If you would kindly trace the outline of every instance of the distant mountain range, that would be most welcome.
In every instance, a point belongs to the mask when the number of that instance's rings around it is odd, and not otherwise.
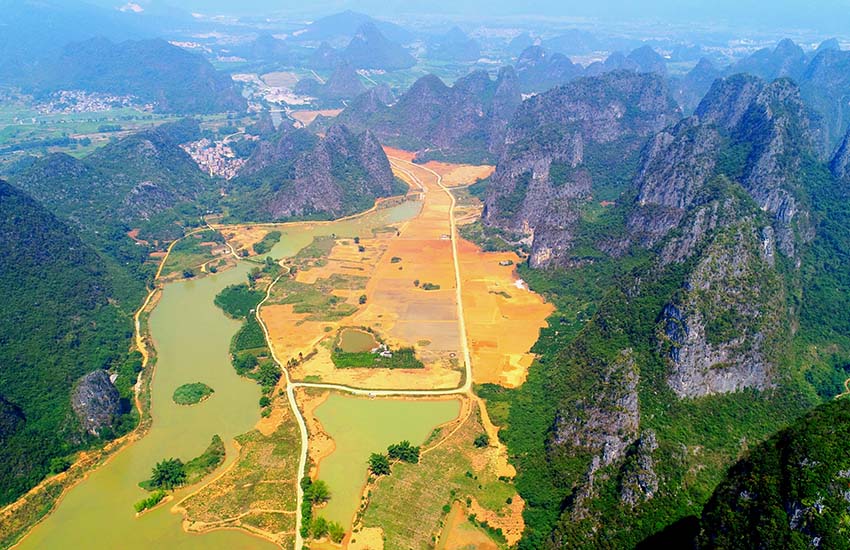
[[[368,15],[350,10],[327,16],[316,20],[300,31],[295,32],[294,38],[300,41],[312,41],[321,42],[348,41],[351,37],[359,32],[364,25],[374,26],[378,32],[393,42],[404,44],[410,41],[414,37],[411,32],[396,24],[376,19]]]
[[[246,102],[229,76],[215,70],[206,59],[158,39],[114,43],[102,37],[67,45],[58,55],[49,57],[37,63],[14,80],[24,88],[41,94],[70,89],[136,96],[141,102],[152,103],[157,111],[176,113],[209,113],[227,111],[244,111]]]
[[[337,121],[357,130],[370,129],[382,142],[417,150],[419,158],[481,160],[493,157],[500,149],[503,140],[505,127],[522,100],[516,76],[512,68],[505,68],[494,81],[483,71],[476,71],[460,79],[451,87],[445,85],[438,77],[431,75],[420,78],[394,103],[388,106],[382,101],[387,97],[377,88],[355,99],[339,116]]]
[[[405,48],[385,37],[374,23],[368,22],[361,25],[345,47],[341,49],[335,49],[328,42],[323,42],[311,55],[308,61],[308,65],[316,69],[324,69],[333,68],[344,62],[358,69],[396,70],[409,68],[416,64],[416,60]]]
[[[560,53],[552,53],[540,46],[530,46],[523,51],[516,60],[515,67],[523,92],[541,92],[583,76],[594,76],[617,70],[629,70],[642,73],[654,73],[667,75],[666,61],[649,46],[642,46],[626,55],[621,52],[614,52],[604,61],[596,61],[585,67],[572,62],[570,58]]]
[[[459,28],[455,26],[445,34],[432,39],[428,47],[428,56],[433,59],[454,61],[461,62],[473,62],[478,60],[481,56],[481,47],[476,40],[470,37]]]

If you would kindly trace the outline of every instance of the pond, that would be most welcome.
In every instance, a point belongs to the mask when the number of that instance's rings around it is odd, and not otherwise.
[[[339,347],[343,352],[352,353],[368,352],[378,346],[378,343],[371,333],[358,329],[346,328],[341,331],[339,337]]]
[[[317,407],[314,414],[335,443],[335,450],[320,463],[318,478],[326,482],[331,492],[331,499],[326,506],[317,511],[317,515],[339,523],[348,529],[359,505],[361,492],[367,478],[368,458],[374,452],[385,453],[389,445],[408,439],[414,446],[423,444],[436,426],[457,418],[461,404],[458,399],[432,400],[375,399],[332,393],[324,403]]]

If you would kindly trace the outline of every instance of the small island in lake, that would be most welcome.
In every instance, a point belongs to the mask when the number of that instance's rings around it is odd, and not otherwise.
[[[215,392],[212,388],[205,384],[200,382],[195,382],[182,385],[175,389],[173,396],[173,401],[180,405],[194,405],[209,398]]]

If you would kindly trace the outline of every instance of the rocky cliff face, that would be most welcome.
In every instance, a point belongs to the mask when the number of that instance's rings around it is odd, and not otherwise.
[[[581,208],[593,195],[595,174],[591,164],[614,151],[619,158],[604,158],[615,163],[631,155],[636,155],[647,138],[677,119],[678,115],[663,80],[659,76],[629,72],[614,72],[598,77],[582,79],[525,101],[508,126],[505,145],[486,197],[483,217],[486,224],[520,235],[532,247],[532,266],[569,262],[568,252],[571,247]]]
[[[501,70],[495,82],[483,71],[475,71],[460,79],[450,88],[433,74],[420,78],[392,106],[386,106],[383,100],[374,93],[358,98],[338,116],[338,122],[358,130],[371,129],[383,142],[419,151],[419,157],[447,158],[479,161],[487,158],[497,151],[503,141],[505,127],[521,100],[516,74],[511,68]]]
[[[335,217],[368,208],[376,198],[390,195],[397,190],[388,161],[375,135],[370,132],[357,135],[344,126],[335,124],[322,139],[305,130],[285,128],[273,138],[261,143],[232,184],[231,214],[242,219],[275,220],[314,215]]]
[[[655,136],[646,151],[636,181],[638,192],[637,203],[629,221],[629,233],[645,246],[651,246],[679,224],[684,214],[700,192],[719,172],[739,181],[759,206],[773,216],[772,222],[779,248],[790,257],[794,257],[800,242],[812,238],[808,213],[799,207],[799,170],[803,151],[811,147],[808,125],[798,88],[786,79],[768,84],[756,77],[737,75],[715,83],[698,108],[694,116]]]
[[[733,190],[730,195],[710,202],[692,212],[681,226],[680,234],[667,242],[661,253],[661,262],[695,262],[683,287],[663,310],[658,325],[658,340],[671,368],[667,384],[681,399],[740,391],[747,388],[762,390],[772,386],[778,349],[783,349],[780,340],[788,337],[787,326],[783,323],[786,294],[783,278],[775,270],[775,245],[772,228],[757,210],[748,209],[744,198],[736,197]]]
[[[587,400],[574,403],[556,419],[550,445],[557,449],[556,456],[574,456],[588,454],[592,456],[589,466],[574,494],[571,516],[575,519],[581,519],[587,515],[587,500],[593,498],[597,472],[621,459],[629,447],[637,440],[640,424],[640,414],[638,394],[639,371],[631,350],[624,350],[616,360],[607,365]]]
[[[847,134],[833,156],[830,163],[830,170],[835,177],[841,180],[845,180],[850,179],[850,132]]]
[[[99,369],[84,376],[78,383],[71,397],[73,409],[83,429],[88,433],[94,436],[104,435],[105,430],[112,428],[117,417],[120,413],[120,397],[118,391],[111,382],[106,371]]]

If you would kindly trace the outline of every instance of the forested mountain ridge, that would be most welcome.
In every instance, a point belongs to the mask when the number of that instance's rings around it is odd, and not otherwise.
[[[72,408],[71,393],[85,375],[99,369],[112,368],[123,373],[118,376],[135,376],[134,369],[120,371],[120,366],[133,361],[128,355],[132,330],[132,314],[141,295],[128,288],[116,289],[121,281],[114,279],[100,255],[81,240],[74,231],[25,194],[0,180],[0,300],[3,306],[0,316],[0,465],[0,504],[9,502],[38,482],[51,468],[51,459],[64,457],[99,437],[106,437],[129,428],[133,421],[121,414],[130,411],[129,394],[123,394],[124,404],[114,403],[118,415],[109,414],[101,418],[97,426],[82,423],[88,416],[88,400],[78,401],[78,415]],[[124,387],[132,387],[132,380],[121,380]]]
[[[755,448],[731,468],[706,505],[701,516],[698,544],[699,548],[794,548],[817,547],[835,549],[850,548],[848,533],[850,498],[847,488],[850,477],[850,456],[847,452],[847,441],[850,436],[850,400],[838,399],[819,407]]]
[[[172,45],[162,39],[154,39],[114,43],[104,38],[94,38],[66,45],[60,54],[50,56],[18,74],[12,81],[37,94],[47,94],[61,90],[77,90],[135,96],[140,104],[151,103],[156,111],[183,114],[203,114],[227,111],[245,111],[246,102],[229,75],[218,71],[203,57]]]
[[[693,116],[650,136],[618,198],[603,211],[586,198],[578,204],[570,245],[548,258],[549,269],[522,271],[532,287],[547,293],[560,309],[534,349],[541,355],[524,386],[514,393],[483,387],[485,399],[510,404],[503,434],[518,469],[517,486],[528,504],[523,548],[632,547],[677,519],[698,514],[725,470],[744,449],[741,442],[762,440],[822,400],[837,394],[846,375],[841,362],[848,353],[849,318],[839,312],[848,302],[833,289],[844,288],[850,277],[850,263],[846,260],[848,208],[847,193],[818,158],[799,88],[787,79],[767,83],[755,77],[737,76],[716,82]],[[499,188],[510,157],[491,180],[488,201],[508,191]],[[555,214],[550,223],[532,226],[535,241],[565,218]],[[539,251],[532,243],[532,264],[541,265]],[[586,189],[598,201],[604,185]],[[529,193],[540,183],[529,177]],[[592,177],[601,173],[589,165]]]
[[[187,119],[134,134],[105,146],[80,160],[62,153],[52,154],[40,159],[13,176],[12,183],[28,192],[58,216],[68,219],[87,231],[119,225],[127,229],[142,228],[143,237],[168,240],[183,233],[176,220],[157,218],[170,215],[182,203],[197,210],[193,203],[215,189],[214,183],[178,145],[200,136],[198,121]]]

